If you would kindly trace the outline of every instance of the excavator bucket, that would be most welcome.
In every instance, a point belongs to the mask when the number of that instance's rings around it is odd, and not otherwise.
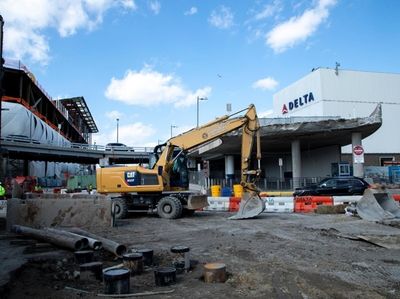
[[[230,217],[228,218],[235,220],[252,218],[257,216],[262,213],[265,209],[265,203],[256,192],[244,192],[242,196],[242,199],[239,206],[239,210],[237,214]]]
[[[400,220],[400,205],[393,199],[391,195],[386,192],[370,189],[366,189],[361,199],[357,204],[357,212],[359,216],[365,220],[371,221],[375,221],[380,222],[386,220]]]

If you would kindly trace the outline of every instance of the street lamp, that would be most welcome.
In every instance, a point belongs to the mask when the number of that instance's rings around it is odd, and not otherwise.
[[[173,136],[173,131],[172,133],[173,128],[177,128],[177,126],[176,125],[172,125],[170,126],[171,132],[171,139]]]
[[[119,141],[119,118],[116,119],[117,123],[117,144]]]
[[[199,127],[199,101],[209,100],[205,97],[204,98],[202,97],[197,96],[197,127]]]

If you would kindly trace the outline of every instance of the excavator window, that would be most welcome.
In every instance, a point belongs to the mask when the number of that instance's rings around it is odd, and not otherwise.
[[[170,186],[172,187],[176,187],[187,188],[189,185],[188,172],[187,163],[187,159],[185,155],[181,152],[178,157],[175,158],[170,177]]]

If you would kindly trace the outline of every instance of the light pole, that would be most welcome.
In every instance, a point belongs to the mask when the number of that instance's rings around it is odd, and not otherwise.
[[[116,119],[117,123],[117,144],[119,141],[119,118]]]
[[[208,98],[204,97],[205,98],[197,96],[197,127],[199,127],[199,102],[201,101],[208,100],[206,99]]]
[[[173,130],[172,132],[173,128],[177,128],[177,126],[176,125],[172,125],[170,126],[171,134],[171,139],[173,136]]]

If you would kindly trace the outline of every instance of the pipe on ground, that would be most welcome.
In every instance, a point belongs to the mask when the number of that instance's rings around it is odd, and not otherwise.
[[[48,230],[57,232],[63,234],[67,235],[72,236],[78,237],[84,239],[83,242],[90,248],[94,250],[99,250],[103,248],[102,244],[103,243],[98,240],[94,238],[90,238],[90,237],[68,231],[61,229],[48,228]],[[66,228],[67,230],[69,229],[67,228]]]
[[[37,229],[19,225],[12,225],[12,231],[20,234],[53,244],[62,247],[74,250],[80,250],[84,249],[82,241],[75,238],[72,238],[66,235],[54,233],[53,231]]]
[[[108,239],[101,237],[86,231],[79,228],[68,228],[68,231],[70,231],[74,233],[95,239],[96,239],[102,243],[104,249],[110,252],[115,254],[115,255],[120,257],[125,253],[126,253],[127,249],[125,245],[117,243]]]
[[[75,240],[81,240],[83,248],[87,248],[89,245],[89,241],[87,237],[70,232],[58,229],[52,228],[44,228],[44,230],[45,230],[56,233],[56,234],[63,235]]]

